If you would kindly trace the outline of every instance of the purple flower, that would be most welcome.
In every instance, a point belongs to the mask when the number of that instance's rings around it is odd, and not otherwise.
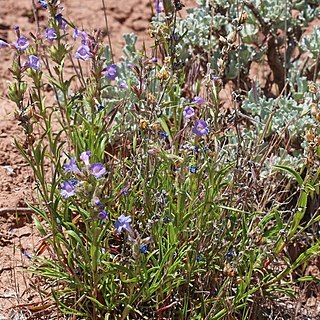
[[[122,195],[127,196],[129,193],[129,187],[125,187],[121,188],[121,194],[124,194]]]
[[[64,30],[66,28],[67,24],[63,17],[64,16],[60,13],[55,16],[55,20],[58,22],[59,28],[60,29]]]
[[[107,219],[109,219],[109,217],[106,211],[105,210],[101,210],[98,215],[98,218],[102,220]]]
[[[155,63],[157,62],[157,58],[156,57],[152,57],[150,60],[150,62]]]
[[[106,73],[105,71],[105,76],[111,80],[115,80],[115,79],[118,75],[117,68],[116,64],[112,64],[112,65],[107,66]]]
[[[16,31],[18,31],[20,29],[18,25],[16,25],[12,28]]]
[[[35,55],[30,55],[29,57],[29,61],[27,62],[27,66],[30,67],[35,70],[40,70],[40,67],[41,65],[39,60],[38,57],[34,56]]]
[[[139,248],[140,252],[144,254],[148,251],[148,244],[143,244],[145,245],[141,245]]]
[[[161,0],[155,0],[155,6],[157,15],[158,14],[162,12],[163,8],[163,1]]]
[[[99,179],[100,178],[106,173],[106,170],[102,163],[94,163],[96,164],[92,164],[90,168],[90,173],[95,176],[95,178]]]
[[[129,63],[125,66],[130,70],[132,70],[134,66],[132,65],[134,64]]]
[[[56,39],[57,38],[57,34],[55,33],[55,29],[53,28],[47,28],[46,31],[45,37],[50,41],[52,41]]]
[[[226,255],[227,259],[229,259],[229,260],[233,258],[235,256],[235,252],[232,248],[232,250],[228,251]]]
[[[130,223],[132,220],[130,216],[127,216],[127,217],[122,214],[115,223],[114,225],[117,229],[117,233],[121,233],[124,230],[130,231],[132,230],[130,224]]]
[[[202,120],[198,121],[196,121],[194,128],[193,127],[192,132],[196,134],[197,136],[201,137],[203,135],[207,135],[208,133],[208,127],[206,121]]]
[[[165,132],[161,132],[160,135],[160,136],[164,138],[168,138],[169,135]]]
[[[126,82],[124,81],[120,81],[119,83],[119,87],[120,89],[124,89],[124,90],[128,89],[128,86]]]
[[[41,4],[42,8],[46,9],[48,5],[47,1],[39,0],[37,0],[39,1],[37,2]]]
[[[19,37],[15,45],[16,48],[23,51],[24,50],[29,46],[29,44],[28,40],[24,37]]]
[[[105,109],[105,106],[101,105],[97,105],[97,111],[96,112],[98,113]]]
[[[73,38],[74,42],[77,38],[78,37],[83,37],[81,38],[85,40],[88,39],[88,34],[86,32],[82,31],[80,31],[76,28],[75,28],[73,36]]]
[[[73,179],[69,181],[74,187],[76,185],[80,182],[78,180],[74,179]]]
[[[100,199],[98,197],[94,196],[93,199],[94,204],[95,206],[99,206],[101,203]]]
[[[2,40],[0,40],[0,49],[6,47],[10,46],[9,45],[8,43]]]
[[[187,108],[186,106],[183,112],[183,116],[185,119],[189,119],[193,117],[195,115],[195,111],[194,110],[191,106],[187,106]]]
[[[29,259],[30,260],[32,260],[33,259],[31,255],[26,251],[23,251],[23,255]]]
[[[89,160],[91,155],[91,151],[85,151],[81,153],[80,158],[84,163],[87,167],[89,164]]]
[[[76,190],[73,182],[69,181],[66,181],[61,183],[61,189],[60,193],[63,197],[68,198],[71,196],[75,195]]]
[[[81,45],[78,49],[75,55],[75,58],[80,59],[85,61],[91,58],[92,54],[91,55],[90,48],[86,45]]]
[[[194,103],[198,105],[201,105],[205,103],[205,99],[201,97],[197,96],[196,95],[192,101],[192,103]]]
[[[70,160],[69,164],[64,164],[64,172],[67,173],[69,172],[74,173],[79,173],[81,172],[78,167],[76,163],[75,158],[70,158]]]
[[[219,83],[219,82],[221,79],[219,76],[213,75],[212,78],[213,81]]]

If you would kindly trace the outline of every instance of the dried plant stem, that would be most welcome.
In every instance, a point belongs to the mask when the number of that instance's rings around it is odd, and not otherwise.
[[[108,42],[110,50],[112,61],[114,64],[114,59],[112,47],[110,35],[110,33],[108,25],[108,21],[106,9],[105,0],[102,0],[104,15],[106,27],[107,34],[108,40]]]
[[[7,213],[26,213],[30,214],[34,212],[35,211],[31,208],[27,207],[3,207],[5,208],[0,208],[0,215]]]

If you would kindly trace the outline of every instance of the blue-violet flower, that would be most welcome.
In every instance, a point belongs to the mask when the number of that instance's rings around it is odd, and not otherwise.
[[[115,80],[115,79],[118,75],[117,67],[116,64],[112,64],[112,65],[107,66],[105,74],[105,76],[111,80]]]
[[[79,29],[75,28],[73,36],[73,38],[74,42],[77,38],[78,37],[82,37],[83,41],[84,40],[88,39],[88,34],[86,32],[78,30]]]
[[[206,122],[207,121],[201,120],[197,121],[196,122],[194,128],[193,127],[192,132],[196,134],[196,135],[200,137],[208,134],[208,126]]]
[[[10,46],[9,45],[8,43],[2,40],[0,40],[0,49],[6,47]]]
[[[130,231],[132,230],[130,224],[130,223],[132,220],[130,216],[127,216],[127,217],[122,214],[115,223],[114,225],[117,229],[117,233],[121,233],[124,230]]]
[[[42,8],[47,9],[48,4],[47,1],[39,0],[38,1],[38,3],[40,3],[42,7]]]
[[[47,28],[46,31],[45,37],[50,41],[54,41],[57,37],[57,33],[56,35],[55,30],[54,28]]]
[[[27,64],[28,66],[35,70],[40,70],[40,66],[41,66],[39,59],[39,58],[34,55],[30,55],[29,58],[29,60]]]
[[[57,21],[59,25],[59,29],[65,30],[64,29],[66,28],[67,24],[63,17],[64,16],[60,13],[55,16],[55,20]]]
[[[197,96],[196,95],[192,101],[192,103],[194,103],[198,105],[201,105],[205,103],[205,99],[201,97]]]
[[[168,134],[165,132],[160,132],[160,136],[164,138],[168,138]]]
[[[155,0],[156,13],[158,14],[162,12],[163,8],[163,0]]]
[[[60,193],[63,197],[68,198],[71,196],[75,195],[76,190],[73,182],[69,181],[66,181],[61,183],[61,189]]]
[[[119,88],[124,90],[128,89],[128,86],[126,82],[122,80],[122,81],[119,82]]]
[[[140,252],[144,254],[148,251],[148,245],[146,244],[142,245],[139,247]]]
[[[28,40],[24,37],[19,37],[15,45],[16,48],[23,51],[24,50],[29,46],[29,44]]]
[[[108,213],[104,210],[101,210],[98,215],[98,218],[102,220],[107,219],[109,219]]]
[[[183,112],[183,116],[185,119],[189,119],[193,117],[195,115],[195,111],[194,110],[191,106],[187,106],[187,108],[186,106]]]
[[[196,174],[194,173],[196,173],[198,169],[196,165],[191,165],[189,168],[190,173]]]
[[[102,163],[94,163],[96,164],[92,164],[90,168],[90,173],[95,176],[95,178],[99,179],[100,178],[106,173],[106,170]]]
[[[81,45],[78,49],[76,53],[75,54],[75,58],[80,59],[85,61],[90,59],[92,55],[90,51],[90,48],[86,45]]]
[[[79,173],[81,172],[78,167],[76,163],[75,158],[70,158],[70,160],[69,164],[65,164],[63,165],[64,167],[64,172],[67,173],[69,172],[74,173]]]
[[[84,163],[87,167],[90,164],[89,161],[91,155],[91,151],[85,151],[81,153],[80,158]]]

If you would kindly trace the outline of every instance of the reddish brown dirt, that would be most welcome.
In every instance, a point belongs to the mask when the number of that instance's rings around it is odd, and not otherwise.
[[[1,48],[0,55],[1,59],[0,70],[0,246],[1,250],[0,261],[0,319],[51,319],[51,316],[42,318],[35,311],[30,303],[40,301],[40,297],[35,288],[36,279],[26,272],[27,265],[39,244],[39,237],[33,225],[31,212],[23,212],[21,208],[26,208],[26,200],[35,204],[34,187],[32,174],[25,161],[14,145],[14,138],[23,137],[22,131],[14,117],[14,105],[6,98],[8,83],[11,79],[9,69],[13,55],[11,50]],[[139,36],[138,47],[149,38],[146,31],[152,15],[152,0],[128,0],[124,2],[116,0],[106,0],[108,22],[112,46],[117,60],[121,55],[121,50],[124,42],[122,37],[123,33],[134,32]],[[23,35],[28,36],[30,32],[36,33],[36,24],[34,20],[34,4],[40,8],[36,0],[0,1],[0,39],[13,43],[17,39],[12,26],[19,25]],[[61,3],[64,8],[63,14],[66,19],[73,22],[78,28],[88,31],[99,29],[106,33],[102,0],[89,0],[85,1],[73,0],[62,0]],[[44,33],[45,28],[46,12],[41,8],[38,12],[39,18],[40,32]],[[184,1],[186,7],[195,4],[193,0]]]

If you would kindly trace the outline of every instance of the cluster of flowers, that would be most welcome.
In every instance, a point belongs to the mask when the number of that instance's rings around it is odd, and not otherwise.
[[[93,38],[86,33],[75,28],[73,35],[73,40],[75,41],[79,38],[81,38],[81,45],[77,50],[75,54],[75,58],[86,61],[93,57],[97,53],[98,47]],[[17,49],[20,53],[24,51],[29,47],[29,43],[28,39],[20,34],[19,26],[15,26],[14,28],[16,31],[18,37],[15,43],[10,44],[5,41],[0,39],[0,48],[13,48]],[[28,60],[23,65],[24,70],[30,68],[38,71],[41,67],[41,63],[39,59],[36,55],[32,54],[28,56]],[[115,80],[118,76],[118,70],[116,64],[111,64],[106,67],[105,74],[106,77],[111,80]],[[57,30],[53,27],[46,29],[44,36],[48,41],[52,42],[58,38]],[[61,12],[54,17],[60,30],[64,30],[67,28],[67,24]],[[128,87],[124,81],[120,81],[118,86],[122,89],[127,89]],[[42,6],[43,8],[47,8],[47,2],[38,0],[38,1]]]
[[[14,29],[16,30],[18,37],[17,41],[14,43],[10,44],[3,40],[0,40],[0,49],[9,47],[10,48],[14,48],[20,52],[24,51],[28,48],[29,44],[27,38],[23,37],[20,36],[20,33],[19,26],[15,26]],[[32,68],[32,69],[36,70],[40,70],[40,65],[41,65],[38,57],[34,55],[29,55],[27,61],[23,64],[24,69]]]
[[[106,174],[106,170],[102,163],[98,162],[99,163],[90,164],[91,151],[85,151],[81,153],[80,158],[84,164],[84,167],[80,170],[76,162],[75,158],[70,158],[69,163],[64,164],[64,172],[74,174],[75,176],[84,177],[86,171],[97,179],[101,178]],[[75,179],[70,180],[62,182],[61,187],[60,194],[65,198],[73,197],[76,193],[76,187],[79,183],[79,181]],[[131,216],[120,215],[114,226],[117,230],[118,234],[125,230],[133,234],[130,224],[131,220]],[[104,206],[102,206],[100,201],[97,197],[94,201],[94,205],[98,210],[98,218],[102,220],[109,219],[108,213],[105,210]]]
[[[85,166],[81,171],[76,163],[75,158],[70,158],[69,163],[64,164],[64,173],[72,173],[79,176],[84,176],[84,171],[88,172],[92,175],[97,179],[102,178],[106,172],[106,170],[102,163],[98,162],[90,165],[90,161],[89,160],[91,155],[91,151],[86,151],[81,153],[80,158],[83,162]],[[78,184],[78,180],[73,180],[61,182],[61,190],[60,194],[65,198],[68,198],[76,194],[76,185]]]
[[[81,39],[81,44],[79,48],[77,50],[75,54],[75,58],[81,60],[86,61],[92,58],[93,58],[97,51],[98,47],[95,42],[93,38],[88,35],[85,31],[81,31],[76,28],[75,29],[73,36],[73,40],[76,41],[78,37],[79,38]],[[118,68],[116,64],[111,64],[107,66],[106,66],[104,73],[107,78],[111,80],[115,80],[119,76],[118,72]],[[118,83],[120,89],[127,89],[128,87],[127,83],[124,81],[119,80]]]
[[[3,40],[0,40],[0,49],[9,47],[10,48],[15,48],[20,53],[24,51],[29,47],[29,43],[28,39],[20,34],[20,30],[19,26],[15,26],[14,29],[17,35],[17,42],[10,44]],[[37,71],[41,69],[41,64],[39,58],[35,55],[32,54],[28,56],[28,60],[23,64],[23,70],[31,68]],[[55,28],[47,28],[44,37],[50,41],[53,41],[58,38]],[[67,24],[63,17],[64,16],[60,13],[55,16],[55,19],[58,25],[59,29],[63,30],[66,28]],[[46,9],[48,4],[46,1],[37,0],[42,6],[42,7]]]
[[[199,137],[203,137],[201,136],[206,135],[209,133],[208,126],[207,122],[204,120],[197,120],[192,130],[192,132],[195,134]],[[183,112],[183,117],[188,120],[193,118],[195,115],[195,111],[193,107],[191,106],[186,106]],[[200,106],[205,103],[205,99],[201,97],[195,96],[193,100],[192,99],[192,103],[197,105]]]
[[[86,61],[93,58],[96,54],[98,50],[98,45],[92,36],[88,35],[85,31],[81,31],[75,28],[73,35],[73,40],[76,41],[79,37],[81,40],[81,44],[77,50],[75,54],[75,58],[81,60]],[[107,65],[105,69],[104,74],[109,80],[116,80],[119,76],[118,69],[117,65],[113,63],[114,64]],[[127,89],[128,87],[127,83],[122,80],[118,80],[118,85],[120,89]]]
[[[161,0],[155,0],[155,3],[156,13],[159,14],[163,11],[163,1]]]
[[[79,36],[81,39],[81,44],[80,46],[77,50],[75,54],[75,58],[81,60],[86,61],[93,57],[94,53],[97,51],[95,47],[93,39],[89,36],[86,32],[78,30],[76,27],[73,35],[73,39],[75,42]],[[115,64],[111,64],[106,67],[105,76],[111,80],[115,80],[117,78],[118,74],[117,65]]]

